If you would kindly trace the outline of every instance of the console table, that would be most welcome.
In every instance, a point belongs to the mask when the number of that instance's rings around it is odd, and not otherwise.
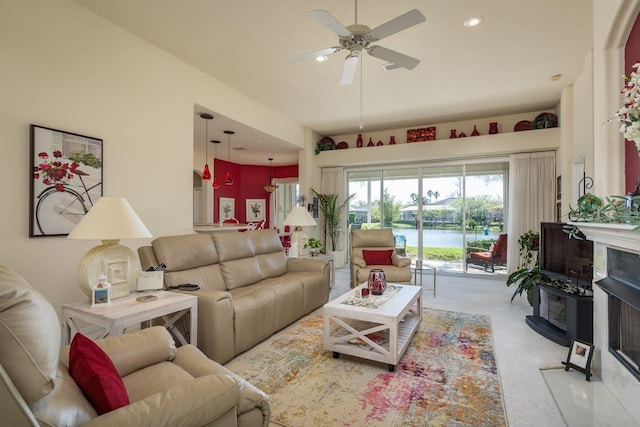
[[[197,296],[174,292],[159,291],[151,294],[157,296],[157,300],[146,302],[139,302],[135,300],[142,293],[134,293],[122,298],[114,299],[110,305],[91,307],[91,301],[85,301],[62,305],[62,333],[63,345],[68,345],[75,334],[93,326],[99,328],[96,338],[103,338],[107,336],[116,336],[125,333],[127,327],[143,324],[159,318],[164,321],[164,325],[177,339],[182,345],[189,344],[197,345]],[[185,338],[181,331],[176,327],[176,322],[188,313],[190,315],[189,341]]]

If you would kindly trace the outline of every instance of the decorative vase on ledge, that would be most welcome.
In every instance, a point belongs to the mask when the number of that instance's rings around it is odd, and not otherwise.
[[[457,136],[456,129],[451,129],[450,134],[450,139],[457,138]]]
[[[492,134],[497,134],[498,132],[498,123],[496,122],[492,122],[490,123],[489,132],[487,133]]]

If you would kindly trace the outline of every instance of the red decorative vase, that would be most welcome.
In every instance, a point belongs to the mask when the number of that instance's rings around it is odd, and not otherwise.
[[[371,137],[370,138],[370,139],[367,145],[367,147],[373,147],[374,145],[374,144]]]
[[[492,134],[497,134],[498,132],[498,123],[496,122],[492,122],[490,123],[489,132],[487,133]]]
[[[361,134],[358,134],[357,143],[356,142],[357,148],[361,148],[363,145],[363,139]]]
[[[390,138],[389,145],[394,145],[396,144],[395,137],[396,136],[391,136]]]
[[[382,295],[387,285],[386,278],[383,269],[372,269],[369,274],[368,281],[368,287],[372,295]]]
[[[457,138],[457,136],[456,129],[451,129],[450,134],[450,139]]]
[[[471,136],[479,136],[480,134],[478,130],[477,129],[476,125],[474,125],[474,128],[471,134]]]
[[[467,136],[466,133],[462,132],[458,135],[458,138],[463,138]]]

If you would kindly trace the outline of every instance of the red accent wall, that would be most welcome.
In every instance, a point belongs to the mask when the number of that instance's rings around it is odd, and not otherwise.
[[[266,215],[267,225],[270,221],[269,194],[264,190],[263,186],[269,182],[269,166],[241,165],[218,159],[214,159],[214,175],[217,176],[220,188],[214,191],[214,205],[213,209],[214,217],[214,223],[219,222],[219,197],[235,198],[235,217],[242,223],[247,222],[246,211],[246,199],[264,199],[266,208]],[[273,166],[273,174],[274,178],[283,178],[298,177],[298,165],[287,165],[285,166]],[[231,172],[234,180],[234,184],[230,186],[225,185],[224,180],[227,171]]]
[[[640,156],[634,142],[629,141],[625,141],[625,187],[627,193],[633,190],[637,182],[640,181]],[[632,70],[630,67],[640,60],[640,14],[636,20],[628,38],[625,48],[625,74],[629,76]]]

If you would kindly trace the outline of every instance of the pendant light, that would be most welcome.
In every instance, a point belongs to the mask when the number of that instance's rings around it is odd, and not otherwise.
[[[202,176],[202,180],[207,180],[211,179],[211,175],[208,164],[208,121],[214,118],[212,115],[207,113],[200,113],[200,117],[205,120],[206,127],[205,144],[205,165],[203,169]]]
[[[213,189],[218,189],[219,187],[219,185],[217,175],[214,174],[212,185]],[[214,155],[214,161],[217,157],[217,145],[221,143],[221,141],[217,140],[213,140],[211,141],[214,145],[214,150],[215,148]],[[214,172],[215,170],[215,164],[214,166]]]
[[[270,163],[269,170],[269,179],[268,184],[267,184],[262,187],[269,193],[271,193],[275,191],[278,187],[277,185],[273,184],[273,180],[272,165],[273,158],[269,158]]]
[[[224,133],[228,135],[228,159],[229,163],[231,163],[230,152],[230,147],[231,143],[230,141],[231,135],[235,134],[235,132],[230,130],[225,130]],[[230,172],[228,170],[225,177],[225,184],[228,185],[233,185],[234,181]]]

